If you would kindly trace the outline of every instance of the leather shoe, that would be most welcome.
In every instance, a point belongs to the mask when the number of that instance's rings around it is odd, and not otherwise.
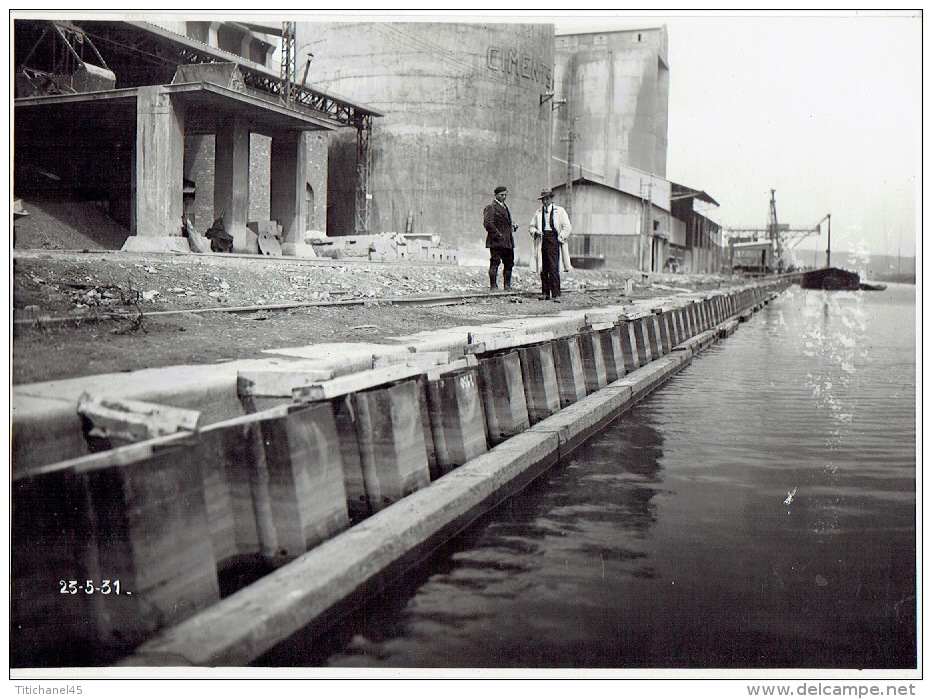
[[[555,303],[559,303],[562,301],[557,297],[553,297],[551,300]]]

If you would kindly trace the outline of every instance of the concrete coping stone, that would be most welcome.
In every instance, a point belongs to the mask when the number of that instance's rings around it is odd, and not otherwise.
[[[399,364],[375,369],[371,369],[335,378],[331,380],[295,387],[292,393],[292,397],[295,402],[301,402],[327,400],[351,393],[362,391],[398,381],[414,377],[424,373],[424,365]]]
[[[553,333],[548,331],[534,334],[520,334],[514,335],[508,334],[489,338],[466,346],[465,350],[467,354],[480,354],[497,350],[515,348],[539,343],[549,341],[554,339]]]

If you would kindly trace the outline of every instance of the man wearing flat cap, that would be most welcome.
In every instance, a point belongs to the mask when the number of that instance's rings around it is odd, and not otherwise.
[[[542,288],[541,300],[551,299],[558,303],[561,292],[559,267],[561,254],[561,246],[568,238],[572,230],[568,215],[564,209],[553,204],[553,191],[546,189],[541,192],[539,199],[542,203],[541,208],[536,211],[528,229],[534,239],[535,247],[539,245],[541,252],[540,272]]]
[[[487,232],[486,245],[490,252],[490,264],[489,271],[490,289],[497,289],[497,275],[499,264],[503,266],[503,285],[505,290],[511,290],[512,269],[514,264],[514,239],[513,234],[519,226],[513,223],[510,211],[505,203],[508,192],[505,186],[497,186],[494,191],[494,201],[484,208],[483,215],[483,225]]]

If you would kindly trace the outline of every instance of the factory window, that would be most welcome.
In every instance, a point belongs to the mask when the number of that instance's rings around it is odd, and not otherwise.
[[[607,37],[604,35],[596,35],[593,39],[593,44],[596,46],[605,45],[607,42]]]
[[[635,41],[638,42],[642,42],[642,36],[644,36],[640,33],[637,33]]]

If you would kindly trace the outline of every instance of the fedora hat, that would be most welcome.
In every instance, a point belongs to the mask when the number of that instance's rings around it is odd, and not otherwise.
[[[552,190],[548,189],[542,189],[541,192],[540,196],[537,198],[541,200],[545,198],[550,197],[552,198],[554,196]]]

